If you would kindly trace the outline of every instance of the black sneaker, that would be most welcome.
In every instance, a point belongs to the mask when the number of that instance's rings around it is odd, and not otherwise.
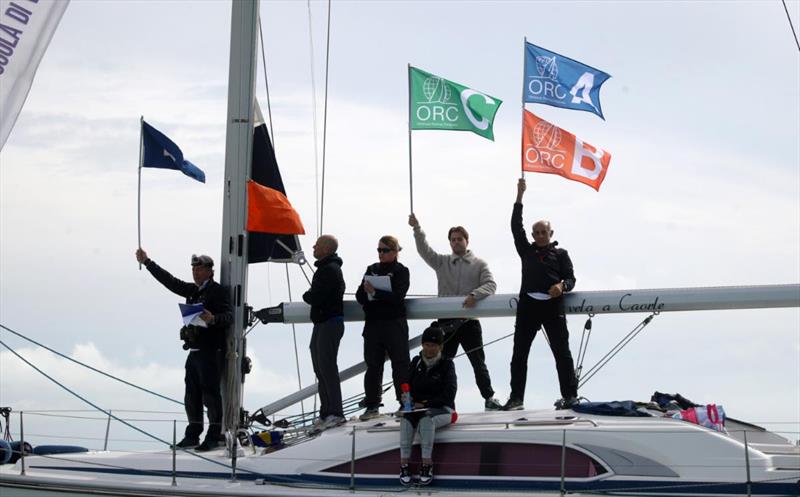
[[[176,448],[187,449],[194,448],[200,444],[199,438],[193,437],[184,437],[181,441],[174,445]]]
[[[433,474],[432,465],[426,464],[422,464],[421,466],[419,478],[419,485],[423,486],[431,483],[433,479]]]
[[[489,398],[485,399],[485,411],[498,411],[503,410],[503,406],[494,396]]]
[[[213,450],[223,445],[218,441],[219,440],[206,438],[202,443],[195,448],[195,452],[205,452]]]
[[[554,403],[556,410],[560,410],[569,409],[578,403],[578,399],[575,397],[571,397],[567,399],[560,399]]]
[[[379,409],[377,407],[373,408],[367,408],[363,414],[359,416],[359,420],[362,421],[366,421],[379,417],[380,415]]]
[[[410,486],[412,483],[412,476],[408,464],[402,464],[401,466],[400,473],[399,477],[401,485],[406,486]]]
[[[510,398],[502,408],[505,411],[510,411],[523,410],[524,408],[523,401],[519,399]]]

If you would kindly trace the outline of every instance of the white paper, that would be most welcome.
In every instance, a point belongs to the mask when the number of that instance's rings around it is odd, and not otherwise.
[[[551,296],[547,293],[535,292],[531,292],[527,294],[527,295],[536,300],[543,301],[550,300]]]
[[[365,275],[364,280],[368,282],[377,290],[389,291],[390,292],[392,291],[391,282],[390,276],[386,275],[381,276],[369,275]],[[374,296],[367,294],[368,298],[370,301],[374,300]]]

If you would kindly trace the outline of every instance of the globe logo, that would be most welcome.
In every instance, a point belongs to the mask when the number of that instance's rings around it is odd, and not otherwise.
[[[429,104],[430,103],[440,103],[444,104],[449,103],[451,96],[451,90],[449,86],[445,84],[443,78],[435,77],[428,77],[424,82],[422,88],[423,93]]]
[[[548,122],[544,121],[540,121],[534,128],[533,132],[533,136],[536,146],[546,149],[555,150],[559,146],[562,136],[560,128],[559,128]]]
[[[555,56],[551,57],[541,56],[537,56],[535,60],[536,60],[536,67],[540,77],[546,77],[552,80],[557,80],[558,72],[558,68],[556,62]]]

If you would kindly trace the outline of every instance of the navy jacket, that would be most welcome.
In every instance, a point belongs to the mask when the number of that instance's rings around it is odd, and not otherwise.
[[[339,317],[343,315],[343,297],[345,290],[345,284],[341,268],[343,261],[337,254],[332,254],[315,262],[318,269],[313,276],[310,289],[303,294],[303,300],[311,306],[310,317],[313,323],[322,323],[334,317]]]
[[[457,378],[454,363],[450,358],[442,357],[430,370],[418,354],[410,363],[409,378],[410,391],[413,402],[422,404],[428,408],[438,408],[449,407],[455,411],[455,400],[457,389]]]
[[[410,278],[408,269],[400,263],[396,261],[392,263],[375,263],[367,267],[365,275],[373,275],[377,276],[386,275],[390,276],[392,291],[375,290],[374,300],[369,300],[367,293],[363,290],[363,279],[356,293],[356,299],[363,307],[366,321],[383,320],[402,318],[406,317],[405,302],[405,297],[410,285]]]

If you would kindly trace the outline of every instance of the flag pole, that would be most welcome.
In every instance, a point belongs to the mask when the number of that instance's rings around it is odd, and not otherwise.
[[[411,84],[411,67],[409,62],[408,67],[408,101],[409,105],[408,126],[409,172],[409,183],[410,205],[410,214],[414,214],[413,201],[413,183],[412,160],[412,132],[411,127],[412,113]]]
[[[521,149],[524,143],[524,129],[525,107],[525,78],[526,80],[525,68],[527,44],[527,38],[525,35],[524,39],[523,52],[523,83],[521,101]],[[521,173],[521,179],[525,179],[525,172],[523,164],[523,160],[520,161]],[[523,159],[525,156],[525,152],[524,148],[521,150]]]
[[[137,205],[137,224],[138,244],[138,248],[141,249],[141,174],[143,158],[143,116],[140,116],[140,134],[139,151],[138,174],[138,182]],[[142,263],[138,263],[140,272],[142,268]]]

